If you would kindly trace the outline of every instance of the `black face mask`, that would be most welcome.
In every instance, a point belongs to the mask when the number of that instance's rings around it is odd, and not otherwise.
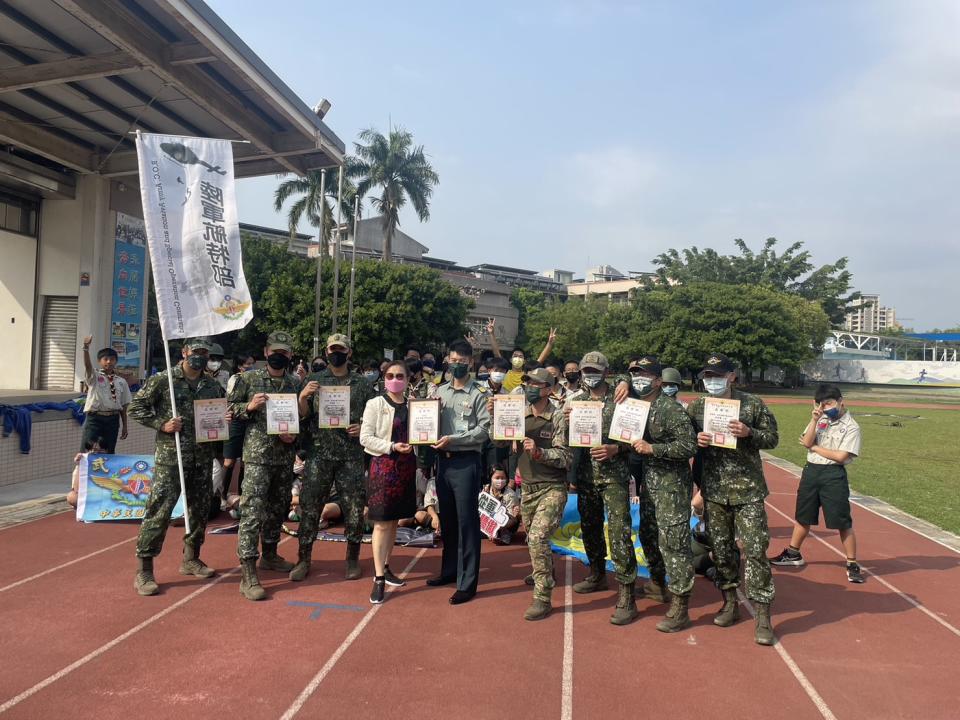
[[[481,381],[488,381],[490,378],[490,373],[478,373],[477,375],[477,379]]]
[[[435,361],[431,359],[422,360],[422,367],[427,368],[433,370],[436,365]]]
[[[340,351],[333,351],[328,353],[327,356],[328,363],[332,366],[338,368],[343,366],[347,361],[347,353]]]
[[[281,353],[273,353],[267,356],[266,361],[267,363],[272,369],[279,370],[285,369],[291,360]]]
[[[316,362],[311,365],[312,372],[317,373],[321,372],[326,368],[324,364]]]
[[[569,384],[575,384],[579,382],[580,378],[580,372],[571,372],[564,375]]]
[[[202,370],[206,368],[208,358],[202,355],[192,355],[187,356],[187,362],[190,368],[194,370]]]
[[[469,374],[469,367],[467,363],[450,363],[449,368],[453,377],[457,379],[463,379]]]

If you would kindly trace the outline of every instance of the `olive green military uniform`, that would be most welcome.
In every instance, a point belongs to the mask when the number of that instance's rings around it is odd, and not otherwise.
[[[312,397],[309,414],[303,419],[308,435],[306,461],[300,497],[301,519],[298,535],[301,547],[312,545],[318,529],[320,514],[332,487],[336,483],[339,501],[344,515],[346,540],[351,543],[361,543],[363,533],[363,510],[365,502],[364,479],[364,454],[358,437],[350,437],[345,429],[320,429],[318,425],[319,391]],[[350,423],[359,423],[367,402],[376,395],[373,385],[361,375],[350,372],[344,377],[337,377],[329,367],[319,373],[308,376],[306,382],[316,381],[322,386],[350,386]]]
[[[156,430],[156,443],[154,477],[137,541],[137,557],[152,558],[160,553],[173,509],[181,493],[181,489],[174,434],[162,431],[161,427],[175,416],[170,400],[168,374],[172,376],[176,403],[176,413],[183,421],[180,439],[186,493],[185,504],[191,530],[183,542],[197,552],[203,543],[210,506],[212,461],[216,443],[195,443],[194,400],[223,398],[223,390],[217,381],[202,373],[196,380],[188,380],[180,363],[172,368],[150,377],[132,400],[128,409],[129,416],[141,424]]]
[[[259,557],[258,545],[261,540],[265,544],[278,544],[283,519],[289,511],[293,478],[292,468],[297,447],[296,442],[286,443],[277,435],[268,434],[265,407],[249,413],[247,406],[256,394],[299,394],[300,381],[296,376],[286,373],[277,377],[271,376],[266,368],[251,371],[239,376],[228,397],[235,419],[247,421],[243,446],[244,475],[241,492],[240,510],[241,516],[238,537],[238,555],[241,560]]]
[[[742,540],[745,565],[744,578],[748,597],[757,602],[770,604],[775,594],[770,565],[766,553],[769,543],[769,533],[764,501],[768,493],[759,450],[776,448],[779,439],[776,419],[758,396],[732,389],[731,399],[740,401],[739,421],[751,429],[750,436],[737,439],[737,450],[716,447],[700,448],[702,467],[701,491],[704,498],[707,529],[713,548],[720,588],[727,591],[739,586],[735,538]],[[686,412],[692,419],[697,432],[703,432],[704,396],[689,404]]]

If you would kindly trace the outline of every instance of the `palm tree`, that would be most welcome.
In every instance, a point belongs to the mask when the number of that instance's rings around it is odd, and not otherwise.
[[[391,129],[388,138],[373,128],[361,132],[355,145],[356,157],[349,159],[346,166],[349,177],[357,181],[356,192],[362,199],[374,188],[380,189],[380,196],[371,198],[372,207],[381,214],[384,239],[383,248],[383,260],[390,261],[392,252],[392,241],[399,223],[399,212],[409,200],[421,221],[429,221],[429,200],[439,179],[426,157],[422,146],[413,146],[413,134],[401,128]]]

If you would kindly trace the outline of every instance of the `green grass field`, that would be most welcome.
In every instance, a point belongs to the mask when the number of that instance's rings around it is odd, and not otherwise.
[[[848,469],[850,485],[856,492],[880,498],[907,512],[960,535],[960,410],[929,410],[857,406],[854,400],[850,402],[850,410],[862,429],[862,455]],[[770,453],[801,466],[805,463],[806,451],[799,443],[799,437],[810,417],[810,405],[770,405],[779,423],[780,445]],[[919,402],[917,397],[890,397],[886,400],[903,402]]]

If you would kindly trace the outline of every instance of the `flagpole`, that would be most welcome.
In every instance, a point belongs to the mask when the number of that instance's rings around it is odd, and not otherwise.
[[[321,300],[322,270],[325,208],[325,190],[326,168],[321,169],[320,194],[320,203],[321,205],[319,213],[320,219],[318,241],[318,250],[315,289],[315,315],[314,322],[313,355],[311,360],[319,355],[320,312]]]
[[[191,532],[191,526],[189,514],[189,506],[186,488],[180,439],[180,431],[175,432],[175,442],[180,482],[181,495],[184,502],[184,511],[185,533],[188,536]],[[168,382],[173,419],[177,417],[177,412],[174,386],[173,381],[169,346],[164,333],[163,340],[167,368]]]
[[[347,334],[348,338],[352,338],[352,327],[354,303],[355,275],[356,249],[358,238],[359,204],[359,193],[355,197],[354,220],[350,280],[349,296],[348,315],[348,327]]]
[[[335,277],[333,293],[332,333],[336,334],[338,330],[338,312],[340,269],[340,252],[341,236],[342,204],[341,204],[343,184],[343,164],[339,169],[339,173],[337,199],[337,220],[334,268]]]

